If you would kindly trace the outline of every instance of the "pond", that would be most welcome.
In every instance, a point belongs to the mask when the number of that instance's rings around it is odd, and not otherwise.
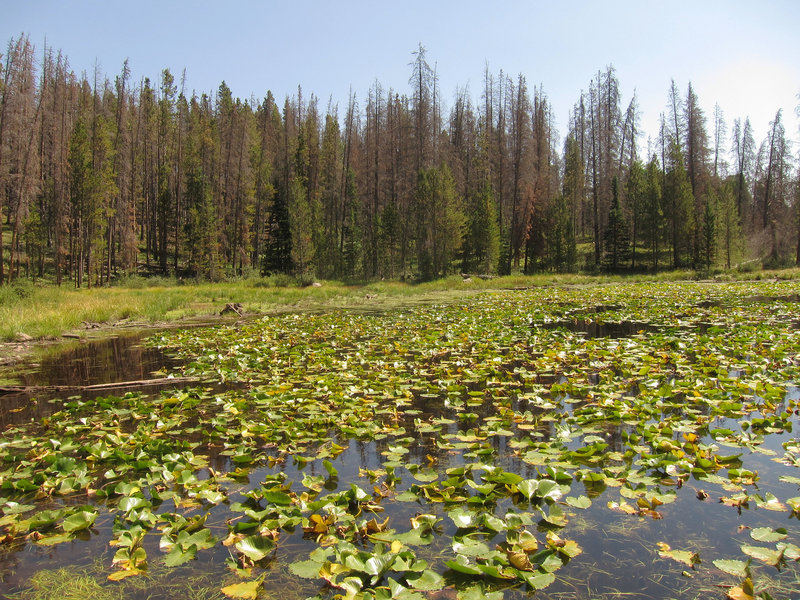
[[[180,361],[159,349],[143,343],[144,334],[139,332],[80,342],[69,343],[66,349],[60,347],[53,353],[42,358],[37,365],[23,365],[15,374],[23,386],[87,386],[101,384],[143,380],[153,378],[156,371],[165,373],[174,369],[180,365]]]
[[[167,382],[160,385],[154,383],[182,365],[182,361],[158,348],[145,344],[143,332],[133,332],[99,339],[66,342],[48,350],[43,356],[23,361],[5,370],[4,379],[13,381],[14,385],[0,388],[0,430],[5,429],[9,426],[48,416],[59,403],[58,399],[78,392],[88,397],[106,394],[116,384],[130,383],[129,389],[145,387],[152,391],[167,387],[175,387]],[[116,393],[127,391],[122,385],[117,388]],[[144,385],[148,381],[152,381],[155,385]]]
[[[0,473],[0,584],[11,598],[97,597],[102,598],[451,598],[789,598],[800,589],[800,440],[797,436],[800,338],[796,300],[800,285],[791,281],[727,284],[625,284],[579,289],[546,288],[489,293],[461,302],[368,314],[339,311],[309,315],[278,315],[235,326],[169,332],[153,336],[149,347],[175,357],[175,375],[201,377],[207,386],[93,397],[83,394],[47,402],[53,413],[4,425]]]

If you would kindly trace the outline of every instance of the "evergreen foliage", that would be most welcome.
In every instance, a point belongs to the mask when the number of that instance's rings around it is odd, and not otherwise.
[[[715,111],[713,150],[697,96],[690,85],[684,98],[673,81],[668,93],[669,111],[646,165],[636,157],[641,144],[636,97],[621,111],[621,88],[613,65],[597,72],[570,114],[562,153],[549,102],[542,88],[528,89],[524,75],[485,74],[480,104],[461,91],[447,116],[436,76],[421,45],[413,55],[407,94],[373,84],[362,109],[354,92],[341,119],[333,101],[323,112],[316,97],[305,98],[300,88],[279,107],[269,91],[260,103],[235,98],[224,81],[213,94],[185,94],[184,80],[163,69],[155,86],[147,77],[133,84],[127,61],[112,86],[96,68],[92,78],[75,76],[63,55],[46,52],[39,61],[27,37],[10,41],[4,60],[0,96],[0,285],[24,277],[73,282],[77,286],[106,284],[115,276],[158,273],[214,280],[255,270],[301,276],[350,279],[403,278],[430,279],[456,272],[484,274],[593,269],[730,268],[753,257],[779,264],[800,259],[800,229],[797,174],[779,111],[757,153],[749,121],[733,123],[730,169],[721,154],[725,130],[720,111]]]
[[[608,217],[608,224],[604,236],[604,257],[603,264],[606,269],[612,272],[616,272],[628,266],[631,255],[631,248],[628,224],[620,204],[618,189],[618,181],[615,176],[612,180],[612,202]]]

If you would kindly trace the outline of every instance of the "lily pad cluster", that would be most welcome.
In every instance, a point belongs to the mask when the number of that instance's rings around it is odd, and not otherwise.
[[[800,378],[799,284],[790,282],[607,285],[588,288],[545,288],[486,293],[463,302],[368,314],[347,311],[273,316],[241,325],[169,332],[151,340],[190,361],[182,374],[201,377],[205,385],[149,397],[137,394],[97,399],[73,398],[58,405],[47,420],[7,429],[0,440],[0,524],[5,548],[77,542],[103,530],[108,537],[111,581],[145,574],[154,559],[168,567],[225,562],[229,575],[219,591],[229,597],[257,597],[264,590],[293,581],[299,597],[350,598],[509,597],[552,586],[589,556],[586,521],[619,519],[630,529],[686,519],[689,506],[712,506],[728,520],[767,514],[748,540],[732,530],[736,546],[693,545],[674,537],[649,540],[650,561],[680,578],[727,586],[731,598],[768,597],[773,574],[781,581],[797,577],[800,554],[800,441],[791,435],[797,419]]]

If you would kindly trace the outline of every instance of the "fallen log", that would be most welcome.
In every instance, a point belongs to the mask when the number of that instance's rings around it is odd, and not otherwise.
[[[0,395],[7,394],[27,393],[32,394],[46,392],[69,392],[92,391],[99,391],[123,389],[152,387],[164,385],[179,385],[191,383],[196,383],[201,380],[196,377],[168,377],[162,378],[130,381],[116,382],[78,386],[62,386],[58,385],[42,386],[0,386]]]

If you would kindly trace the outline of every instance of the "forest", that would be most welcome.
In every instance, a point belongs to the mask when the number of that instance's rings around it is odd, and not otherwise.
[[[303,280],[317,278],[362,281],[382,279],[429,280],[452,273],[493,274],[584,271],[625,273],[687,268],[704,271],[750,264],[777,266],[800,263],[800,200],[796,163],[778,110],[764,140],[756,143],[749,120],[734,119],[730,129],[720,107],[705,115],[691,85],[684,91],[667,84],[659,135],[643,144],[636,96],[624,107],[614,66],[600,70],[577,95],[563,138],[555,129],[552,109],[543,88],[529,87],[525,76],[485,72],[478,101],[458,89],[448,110],[423,45],[410,55],[408,90],[384,89],[377,80],[363,98],[352,91],[344,107],[301,91],[280,101],[268,91],[262,100],[235,98],[224,80],[214,93],[187,93],[185,79],[164,68],[158,81],[133,81],[127,60],[113,80],[99,70],[77,76],[64,53],[48,47],[39,52],[25,35],[10,40],[0,68],[0,285],[26,278],[84,287],[105,285],[122,276],[157,274],[214,281],[244,275],[288,274]]]

